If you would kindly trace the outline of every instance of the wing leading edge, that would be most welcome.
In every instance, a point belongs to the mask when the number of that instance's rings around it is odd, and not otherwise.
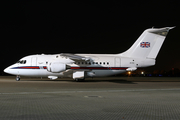
[[[89,61],[91,59],[86,57],[85,57],[73,54],[65,53],[61,53],[60,56],[70,58],[68,59],[76,60],[74,61],[79,60]]]

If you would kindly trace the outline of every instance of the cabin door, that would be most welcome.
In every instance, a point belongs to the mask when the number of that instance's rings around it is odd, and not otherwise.
[[[121,58],[116,57],[115,60],[115,67],[120,67],[121,66],[120,62],[121,64],[120,59]]]
[[[37,58],[36,57],[32,57],[31,64],[31,66],[37,66]]]

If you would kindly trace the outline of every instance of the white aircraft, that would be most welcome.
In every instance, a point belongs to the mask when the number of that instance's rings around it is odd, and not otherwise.
[[[167,34],[170,29],[175,27],[166,27],[157,29],[153,28],[145,30],[132,46],[126,51],[122,53],[118,54],[68,54],[64,53],[51,55],[43,55],[45,54],[37,55],[33,55],[27,56],[21,59],[16,63],[3,70],[5,71],[3,72],[18,76],[16,78],[17,82],[20,80],[20,76],[41,77],[47,77],[54,80],[60,77],[72,77],[75,81],[83,80],[87,77],[98,77],[114,75],[128,71],[134,71],[138,68],[146,67],[155,65],[155,60],[158,53],[165,39]]]

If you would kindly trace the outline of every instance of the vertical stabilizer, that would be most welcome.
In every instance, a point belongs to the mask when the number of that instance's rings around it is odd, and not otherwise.
[[[126,51],[118,55],[121,55],[126,57],[143,58],[150,58],[154,59],[156,58],[159,51],[169,31],[169,30],[175,28],[173,27],[167,27],[163,28],[158,28],[160,29],[153,28],[145,30],[132,46]]]

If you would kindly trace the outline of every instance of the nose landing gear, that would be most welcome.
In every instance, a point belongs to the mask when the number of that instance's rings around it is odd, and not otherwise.
[[[20,81],[20,76],[16,76],[16,81]]]

